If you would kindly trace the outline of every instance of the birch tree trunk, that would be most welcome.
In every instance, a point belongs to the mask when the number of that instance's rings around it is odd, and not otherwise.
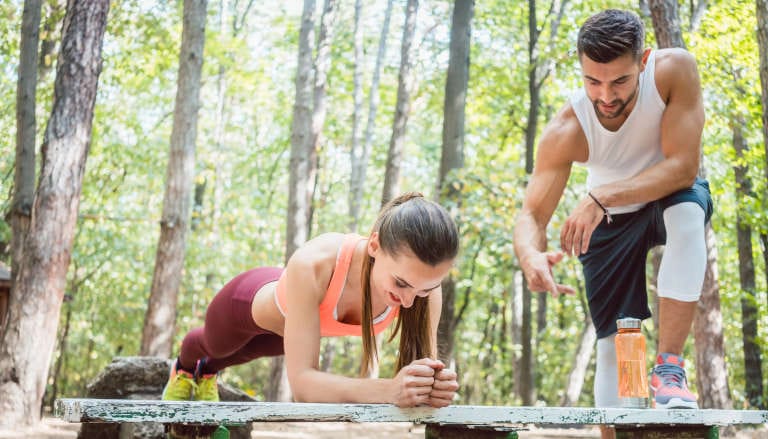
[[[448,177],[451,172],[464,166],[465,111],[469,77],[471,30],[471,22],[474,10],[474,0],[455,0],[453,8],[449,52],[449,62],[446,80],[444,104],[444,117],[442,133],[442,145],[437,194],[441,204],[450,208],[452,216],[456,219],[461,202],[461,187],[456,187]],[[442,310],[438,330],[438,355],[446,364],[450,363],[454,345],[454,331],[460,320],[455,319],[456,281],[453,276],[448,276],[443,282],[442,288],[443,294]]]
[[[726,407],[732,405],[728,393],[723,391],[722,383],[727,380],[727,374],[722,326],[712,322],[722,322],[722,315],[720,311],[720,303],[717,266],[716,238],[710,222],[705,227],[708,256],[704,283],[698,309],[693,322],[695,347],[697,348],[696,359],[698,394],[704,396],[701,402],[703,408],[710,408],[704,404],[712,404],[712,408]],[[671,47],[685,47],[680,28],[680,22],[677,2],[673,0],[649,0],[649,6],[652,14],[654,31],[660,48]],[[701,161],[700,175],[705,175],[706,171]]]
[[[310,160],[310,152],[312,145],[313,66],[312,53],[312,42],[314,38],[314,20],[315,0],[305,0],[304,3],[300,30],[297,68],[295,80],[295,95],[291,133],[291,141],[289,177],[289,200],[287,216],[286,243],[285,259],[286,263],[295,250],[299,248],[307,239],[308,226],[307,221],[309,213],[307,194],[307,189],[309,185]]]
[[[350,143],[350,162],[351,166],[350,189],[348,201],[349,209],[349,216],[348,231],[357,232],[360,208],[362,200],[362,183],[359,179],[360,167],[365,165],[362,162],[362,149],[360,123],[362,116],[363,99],[362,84],[364,61],[364,48],[362,20],[363,9],[362,0],[355,0],[354,31],[353,35],[354,41],[353,107],[352,128]]]
[[[737,237],[739,261],[739,271],[740,285],[742,292],[740,301],[742,314],[742,339],[744,355],[745,385],[745,397],[752,407],[764,408],[761,348],[758,342],[758,332],[759,310],[757,305],[756,288],[752,241],[752,231],[747,221],[743,218],[742,209],[736,208],[737,224]],[[752,197],[752,186],[747,167],[742,164],[735,164],[734,169],[737,200],[746,200]],[[733,145],[737,162],[743,159],[748,148],[741,129],[745,124],[744,118],[736,117],[733,124]]]
[[[360,216],[360,205],[363,199],[362,182],[359,177],[365,165],[362,161],[362,140],[360,130],[360,121],[363,115],[363,66],[365,62],[365,56],[363,52],[363,27],[361,23],[363,16],[363,0],[355,0],[355,27],[354,31],[355,47],[355,69],[353,83],[352,99],[354,103],[354,109],[352,113],[352,133],[350,141],[349,156],[350,169],[349,188],[349,232],[357,232],[357,227]],[[378,68],[378,58],[376,62]]]
[[[385,15],[378,46],[377,56],[370,89],[368,116],[362,149],[358,151],[353,150],[351,161],[352,165],[351,174],[350,207],[350,217],[351,223],[350,230],[354,231],[359,228],[360,214],[363,197],[363,192],[369,155],[372,143],[376,116],[380,99],[379,94],[379,87],[381,70],[386,56],[387,40],[393,5],[393,0],[388,0]]]
[[[15,172],[13,198],[9,215],[9,220],[12,231],[11,244],[11,284],[18,273],[18,265],[23,257],[24,244],[29,226],[32,206],[34,199],[35,170],[36,120],[35,114],[36,106],[37,59],[41,13],[41,0],[25,0],[23,9],[16,100],[16,137]],[[0,333],[6,316],[0,314]]]
[[[183,270],[187,232],[189,227],[191,212],[190,206],[195,164],[195,149],[205,30],[207,0],[184,0],[182,40],[179,59],[179,70],[169,157],[160,233],[150,296],[142,334],[141,355],[167,357],[171,355],[179,288]]]
[[[331,63],[330,49],[334,31],[334,18],[337,5],[336,0],[325,0],[321,21],[316,54],[312,117],[312,137],[309,160],[309,169],[307,193],[308,216],[307,223],[307,237],[311,236],[314,207],[313,203],[318,185],[319,151],[321,147],[322,133],[327,112],[327,101],[326,94],[328,73]]]
[[[307,240],[309,229],[308,223],[309,213],[308,196],[311,150],[313,146],[312,128],[313,118],[312,112],[313,100],[313,73],[312,42],[314,38],[315,0],[304,0],[299,39],[297,66],[295,81],[295,95],[291,133],[291,144],[289,170],[289,201],[286,222],[286,240],[285,263],[287,263],[293,253]],[[284,356],[272,358],[270,374],[271,380],[265,392],[266,400],[290,401],[290,392],[285,373]]]
[[[585,325],[580,338],[580,343],[574,359],[573,365],[568,376],[568,384],[566,391],[560,404],[566,407],[575,405],[577,403],[582,390],[586,375],[586,372],[589,365],[597,338],[596,335],[596,330],[589,316],[585,320]]]
[[[43,3],[43,9],[41,15],[42,39],[39,43],[38,68],[38,81],[42,81],[52,69],[53,65],[53,60],[57,57],[58,33],[55,31],[60,28],[64,14],[60,13],[66,10],[66,6],[67,0],[48,0]]]
[[[23,258],[18,265],[18,274],[11,290],[8,322],[0,338],[0,428],[15,428],[34,424],[40,421],[41,406],[58,325],[77,218],[83,175],[89,147],[97,86],[102,63],[101,52],[109,5],[109,0],[73,1],[68,4],[63,27],[62,43],[54,86],[54,100],[42,147],[42,159],[39,183],[33,205]]]
[[[405,140],[407,122],[410,110],[410,97],[413,79],[411,74],[412,64],[412,57],[411,48],[415,33],[418,5],[418,0],[408,0],[406,10],[401,49],[401,60],[398,78],[398,91],[391,138],[387,158],[381,201],[382,206],[391,199],[397,196],[400,190],[399,185],[400,168]]]

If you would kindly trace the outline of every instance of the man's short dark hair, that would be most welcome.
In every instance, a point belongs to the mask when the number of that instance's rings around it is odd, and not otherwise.
[[[645,33],[643,24],[639,17],[633,12],[613,9],[608,9],[592,16],[585,21],[579,31],[577,42],[578,56],[587,55],[591,60],[601,63],[606,63],[614,60],[629,53],[637,60],[641,59],[644,49],[644,37]]]

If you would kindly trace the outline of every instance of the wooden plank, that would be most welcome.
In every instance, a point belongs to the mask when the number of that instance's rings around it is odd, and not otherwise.
[[[581,424],[636,425],[670,424],[675,425],[707,425],[768,424],[768,411],[748,410],[683,410],[595,408],[482,406],[455,405],[439,409],[424,407],[403,409],[387,404],[342,404],[255,402],[216,402],[96,399],[72,399],[57,399],[55,406],[55,415],[69,422],[106,422],[129,423],[137,422],[190,423],[209,425],[227,424],[234,425],[252,422],[292,421],[343,422],[411,422],[423,424],[542,424],[574,425]]]

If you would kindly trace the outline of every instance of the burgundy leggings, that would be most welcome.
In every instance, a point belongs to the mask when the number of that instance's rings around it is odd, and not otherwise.
[[[190,331],[183,340],[179,359],[180,366],[185,370],[194,371],[198,360],[204,359],[203,373],[214,373],[232,365],[241,364],[260,357],[282,355],[284,351],[283,344],[283,337],[259,327],[254,323],[251,312],[251,306],[254,296],[261,287],[270,282],[277,280],[282,272],[281,268],[268,267],[252,269],[239,275],[226,284],[215,296],[207,309],[204,326]]]

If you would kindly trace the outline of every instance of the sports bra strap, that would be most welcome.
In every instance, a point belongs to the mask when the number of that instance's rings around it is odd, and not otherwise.
[[[366,239],[356,234],[347,234],[345,237],[337,255],[336,265],[330,281],[324,298],[319,307],[323,311],[330,311],[331,316],[335,309],[345,285],[348,275],[353,255],[358,242],[364,239]]]

